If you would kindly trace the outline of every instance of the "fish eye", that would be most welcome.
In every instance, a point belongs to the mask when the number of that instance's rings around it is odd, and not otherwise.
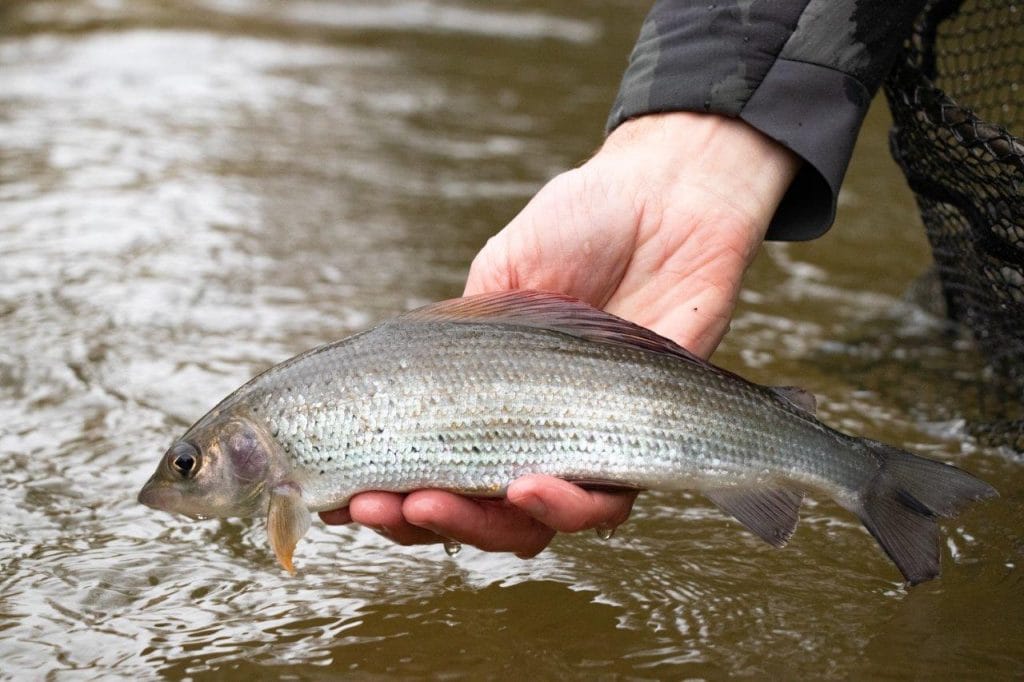
[[[195,473],[199,466],[200,460],[200,454],[197,448],[187,441],[179,441],[172,448],[168,456],[168,461],[171,468],[184,478],[191,478]]]

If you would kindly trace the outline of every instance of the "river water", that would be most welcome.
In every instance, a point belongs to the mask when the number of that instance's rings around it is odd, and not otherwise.
[[[759,258],[717,362],[764,383],[802,385],[817,394],[823,420],[844,430],[889,441],[967,468],[996,485],[1002,496],[944,525],[943,578],[909,590],[856,520],[826,500],[809,503],[789,548],[773,551],[694,494],[644,494],[616,537],[564,536],[531,562],[467,549],[450,559],[440,546],[400,548],[364,529],[315,526],[300,547],[301,576],[292,579],[275,566],[261,523],[234,520],[194,523],[141,508],[134,496],[172,437],[252,374],[305,348],[349,334],[415,305],[458,294],[474,252],[551,176],[585,158],[600,141],[603,122],[644,12],[643,3],[425,0],[259,3],[236,0],[72,0],[4,3],[0,18],[0,676],[11,679],[286,678],[717,678],[721,677],[947,679],[1024,677],[1024,457],[973,437],[981,364],[971,346],[902,294],[930,260],[912,199],[887,154],[885,109],[875,107],[860,141],[834,230],[811,244],[771,244]]]

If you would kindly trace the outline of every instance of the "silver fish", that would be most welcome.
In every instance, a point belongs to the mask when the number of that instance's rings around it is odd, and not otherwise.
[[[172,445],[139,495],[139,501],[153,508],[199,517],[266,516],[269,541],[282,567],[293,573],[293,550],[310,525],[310,512],[344,507],[352,496],[366,490],[406,491],[436,487],[472,495],[501,496],[511,481],[525,474],[540,473],[587,484],[658,490],[696,489],[771,545],[783,546],[793,533],[805,490],[822,493],[857,515],[911,584],[931,579],[940,573],[938,517],[954,516],[967,502],[995,496],[996,490],[962,470],[874,441],[838,433],[813,417],[814,398],[798,389],[763,387],[701,360],[673,342],[639,326],[560,295],[521,291],[482,295],[428,305],[346,339],[308,351],[267,370],[227,397]]]

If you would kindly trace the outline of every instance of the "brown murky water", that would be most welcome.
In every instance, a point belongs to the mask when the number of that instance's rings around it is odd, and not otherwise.
[[[727,675],[834,678],[1020,678],[1024,671],[1024,459],[974,440],[967,423],[980,393],[974,352],[901,294],[930,260],[911,200],[886,152],[884,111],[875,111],[862,137],[835,229],[816,243],[768,247],[758,262],[718,362],[767,383],[804,385],[818,395],[826,422],[960,464],[996,484],[1003,496],[945,525],[944,578],[907,591],[871,539],[848,514],[825,502],[808,505],[790,548],[776,552],[693,495],[647,494],[613,540],[567,535],[532,562],[469,550],[449,559],[439,547],[399,548],[362,529],[315,526],[302,548],[303,575],[292,579],[275,567],[260,524],[236,521],[192,523],[142,509],[133,497],[169,440],[231,389],[268,364],[421,303],[458,294],[471,257],[547,178],[583,159],[595,145],[644,9],[627,2],[314,2],[76,0],[5,3],[0,9],[0,673],[10,679],[333,677],[721,678]]]

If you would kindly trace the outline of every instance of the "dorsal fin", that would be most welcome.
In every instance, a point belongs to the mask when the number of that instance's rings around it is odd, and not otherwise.
[[[812,415],[816,413],[817,402],[815,396],[807,390],[794,386],[772,386],[771,389],[775,394],[783,398],[796,407]]]
[[[396,321],[411,322],[440,321],[474,323],[487,322],[552,330],[587,340],[622,345],[674,356],[695,364],[721,371],[676,343],[652,331],[566,295],[528,290],[513,290],[489,293],[438,302],[419,308],[399,317]]]
[[[706,361],[671,340],[643,327],[567,295],[531,290],[511,290],[486,293],[429,304],[398,317],[390,323],[427,322],[480,323],[503,324],[556,331],[590,341],[620,345],[671,356],[718,374],[754,387],[811,415],[817,410],[814,395],[797,387],[769,387],[755,384],[736,374]]]

